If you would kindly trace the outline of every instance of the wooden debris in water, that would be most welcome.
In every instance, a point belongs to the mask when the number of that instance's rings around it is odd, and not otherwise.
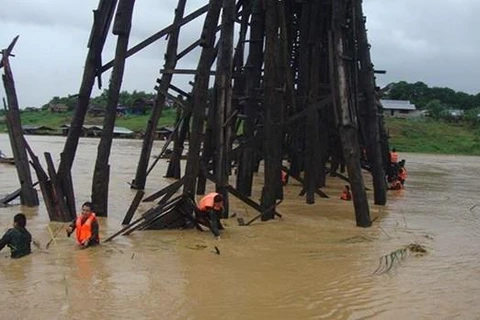
[[[426,248],[420,244],[412,243],[379,258],[379,265],[373,274],[375,275],[379,275],[388,273],[395,265],[399,264],[405,260],[408,255],[408,252],[412,252],[417,256],[422,256],[427,253]]]

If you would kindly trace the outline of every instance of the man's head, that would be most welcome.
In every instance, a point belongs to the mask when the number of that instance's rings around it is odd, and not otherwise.
[[[221,194],[217,194],[213,199],[214,203],[218,204],[223,202],[223,196]]]
[[[85,202],[82,206],[82,215],[85,217],[89,217],[92,212],[93,206],[91,202]]]
[[[24,228],[26,225],[26,216],[24,214],[20,213],[19,213],[14,216],[14,227],[19,227]]]

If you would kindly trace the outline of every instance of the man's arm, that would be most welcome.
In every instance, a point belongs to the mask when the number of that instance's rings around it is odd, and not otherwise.
[[[214,236],[218,237],[220,235],[218,221],[217,215],[218,213],[214,211],[216,210],[211,209],[208,211],[208,215],[210,222],[211,230],[214,235]]]
[[[0,251],[7,245],[11,243],[11,232],[9,229],[0,240]]]
[[[99,237],[98,238],[99,232],[99,225],[97,220],[95,220],[92,222],[91,231],[91,235],[90,239],[87,240],[91,243],[92,241],[96,242],[96,241]]]
[[[73,220],[69,225],[67,228],[67,236],[70,237],[70,236],[76,228],[76,220]]]

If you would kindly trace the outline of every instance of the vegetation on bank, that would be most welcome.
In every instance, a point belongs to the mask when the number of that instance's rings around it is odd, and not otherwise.
[[[30,111],[22,110],[21,113],[21,117],[22,125],[35,126],[45,126],[56,130],[61,126],[65,124],[70,124],[73,115],[73,111],[70,111],[62,113],[52,113],[47,110]],[[145,131],[146,125],[150,116],[150,112],[148,112],[144,115],[128,115],[117,118],[115,126],[124,127],[137,132]],[[159,126],[173,126],[175,122],[176,110],[172,109],[168,109],[163,111],[162,117],[159,120]],[[103,125],[103,117],[93,117],[87,115],[83,124],[90,125]],[[6,124],[0,120],[0,132],[6,132]],[[0,113],[0,118],[2,118],[2,113]]]
[[[385,123],[389,136],[389,145],[401,152],[431,153],[438,154],[478,155],[480,155],[480,127],[472,125],[466,122],[460,122],[454,123],[428,118],[410,118],[406,119],[394,118],[388,118]]]
[[[480,155],[480,94],[472,95],[447,88],[430,88],[422,82],[413,83],[397,82],[389,85],[382,90],[383,98],[409,100],[415,104],[418,109],[428,110],[431,117],[401,119],[395,118],[386,118],[385,122],[389,137],[390,146],[402,152],[412,152],[446,154]],[[55,97],[48,103],[38,109],[30,108],[21,111],[22,125],[39,126],[45,126],[56,129],[65,124],[70,124],[77,96],[70,95],[66,97]],[[116,126],[124,127],[137,132],[144,132],[152,110],[146,109],[146,114],[128,115],[116,118]],[[139,100],[147,101],[156,98],[152,93],[139,92],[135,91],[131,93],[124,91],[120,94],[120,104],[130,105]],[[165,109],[158,126],[174,126],[176,115],[175,109]],[[50,104],[62,103],[68,106],[69,111],[61,113],[53,113],[48,110]],[[92,103],[105,107],[108,92],[105,90],[100,96],[92,98]],[[87,115],[84,123],[90,125],[102,125],[104,117],[95,117]],[[445,112],[450,109],[459,109],[465,112],[461,119],[449,117]],[[6,132],[6,125],[3,120],[5,111],[0,109],[0,132]]]
[[[428,118],[410,118],[406,119],[398,118],[386,118],[385,123],[389,136],[389,142],[391,146],[402,152],[411,152],[445,154],[480,155],[480,126],[473,126],[467,122],[449,122]],[[23,111],[21,114],[23,125],[42,126],[47,126],[53,128],[58,128],[64,124],[69,124],[72,116],[72,112],[62,113],[52,113],[45,110],[41,111]],[[132,115],[116,119],[116,126],[125,127],[131,130],[139,132],[145,131],[146,124],[150,116],[148,113],[145,115]],[[169,109],[164,111],[163,115],[159,121],[159,126],[173,126],[175,121],[175,110]],[[102,125],[103,117],[87,117],[84,124],[95,124]],[[0,132],[6,132],[6,125],[0,122]]]

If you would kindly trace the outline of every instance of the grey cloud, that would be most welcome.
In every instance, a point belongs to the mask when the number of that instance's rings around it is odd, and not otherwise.
[[[378,84],[383,85],[393,81],[423,81],[432,86],[444,86],[473,93],[480,92],[477,83],[480,73],[480,61],[477,57],[480,47],[480,39],[476,32],[480,23],[475,15],[480,11],[480,0],[364,0],[369,40],[372,45],[372,59],[377,69],[385,69],[389,73],[378,76]],[[20,34],[12,64],[21,106],[41,106],[52,97],[77,93],[80,83],[87,50],[86,46],[92,24],[92,10],[98,6],[98,0],[3,0],[0,15],[0,47],[6,47],[15,35]],[[152,91],[164,62],[166,42],[165,37],[128,59],[123,86],[124,90],[137,90]],[[130,46],[134,45],[172,23],[177,0],[136,0]],[[179,50],[183,49],[199,38],[204,16],[182,27]],[[196,67],[199,54],[198,48],[179,61],[178,68],[192,69]],[[103,55],[104,63],[113,58],[116,38],[110,34]],[[188,84],[192,76],[176,75],[173,82],[187,90],[191,88]],[[206,4],[207,0],[188,0],[186,15]],[[109,72],[103,75],[104,85],[108,84]]]

